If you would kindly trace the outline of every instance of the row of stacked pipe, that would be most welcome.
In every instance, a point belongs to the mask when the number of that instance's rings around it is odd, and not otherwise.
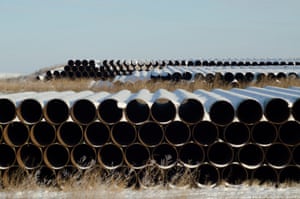
[[[86,91],[76,92],[71,91],[25,92],[6,94],[0,94],[0,122],[1,126],[0,167],[4,184],[13,180],[20,171],[27,173],[36,172],[39,180],[43,183],[47,179],[61,180],[69,177],[78,171],[83,175],[94,169],[98,169],[99,178],[109,179],[117,173],[130,186],[139,186],[146,187],[159,185],[182,186],[215,186],[224,181],[228,184],[234,185],[249,182],[267,182],[275,184],[286,182],[300,182],[300,87],[281,88],[268,86],[263,88],[251,87],[244,89],[233,88],[229,90],[215,89],[211,91],[197,90],[191,92],[179,89],[172,92],[162,89],[152,93],[147,90],[141,90],[135,94],[126,89],[115,93]]]
[[[226,82],[224,83],[239,82],[245,82],[260,81],[264,79],[278,80],[290,78],[294,79],[299,77],[299,61],[261,61],[232,61],[200,60],[161,60],[148,61],[126,60],[104,60],[100,61],[90,60],[69,60],[66,66],[52,70],[47,71],[43,76],[38,76],[37,79],[47,79],[45,80],[64,78],[76,79],[81,78],[89,78],[105,80],[111,80],[116,81],[128,76],[140,76],[145,79],[160,80],[167,80],[178,81],[185,80],[189,81],[202,80],[210,83],[216,80]]]

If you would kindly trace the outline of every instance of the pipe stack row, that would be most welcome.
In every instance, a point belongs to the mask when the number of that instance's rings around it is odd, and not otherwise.
[[[67,178],[73,171],[88,172],[96,168],[101,169],[101,176],[105,179],[112,179],[108,177],[119,172],[130,179],[142,186],[154,186],[159,184],[179,186],[185,184],[196,186],[214,186],[223,181],[229,184],[239,184],[249,180],[262,182],[264,181],[276,184],[280,182],[300,180],[300,87],[281,88],[268,86],[263,88],[251,87],[244,89],[234,88],[230,90],[215,89],[211,91],[197,90],[191,92],[179,89],[172,92],[162,89],[152,93],[147,90],[141,90],[135,94],[127,90],[123,90],[116,93],[84,91],[80,92],[67,91],[61,92],[30,92],[6,94],[0,94],[0,114],[1,134],[0,155],[0,168],[4,176],[13,176],[14,171],[19,168],[28,172],[40,172],[39,176],[51,176],[56,179]],[[153,183],[147,184],[149,177],[153,177]],[[188,182],[186,176],[191,176]]]

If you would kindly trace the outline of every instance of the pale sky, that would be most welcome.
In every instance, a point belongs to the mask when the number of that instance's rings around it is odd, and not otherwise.
[[[19,73],[29,74],[41,68],[59,64],[65,64],[69,58],[80,59],[186,59],[192,58],[196,59],[205,58],[300,58],[300,0],[294,0],[154,0],[27,0],[0,0],[0,72]]]

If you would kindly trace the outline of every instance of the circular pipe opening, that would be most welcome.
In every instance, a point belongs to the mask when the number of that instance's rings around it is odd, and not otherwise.
[[[280,143],[274,143],[267,149],[266,154],[266,160],[268,164],[269,165],[274,168],[279,169],[286,167],[289,163],[291,159],[291,152],[288,147]]]
[[[188,185],[190,185],[191,181],[190,182],[191,174],[190,169],[185,167],[180,166],[176,166],[171,168],[166,171],[166,181],[168,185],[172,188],[187,188]]]
[[[16,154],[14,148],[11,147],[5,144],[0,144],[0,155],[1,153],[0,160],[0,169],[7,169],[11,167],[14,163],[16,159]]]
[[[74,146],[80,143],[83,137],[82,127],[78,124],[73,122],[64,122],[64,123],[60,125],[57,132],[57,136],[58,140],[61,144],[65,146],[70,147]]]
[[[282,123],[288,120],[288,119],[290,115],[290,110],[288,106],[288,104],[285,100],[277,98],[274,98],[268,102],[265,108],[265,115],[268,120],[274,123]]]
[[[117,103],[119,103],[115,100],[111,99],[107,99],[100,103],[100,104],[98,107],[98,113],[99,119],[106,123],[111,124],[113,124],[120,121],[122,117],[123,111],[122,109],[118,107]]]
[[[131,124],[127,122],[119,122],[113,126],[111,130],[111,137],[114,143],[120,146],[124,147],[129,145],[133,143],[136,139],[137,134],[136,131],[135,127]]]
[[[232,82],[234,79],[234,74],[230,72],[226,72],[224,75],[224,81],[228,83]]]
[[[248,181],[248,173],[246,169],[240,165],[238,164],[232,164],[226,167],[225,167],[222,173],[223,181],[224,179],[226,183],[230,185],[239,185],[243,184],[247,179]]]
[[[145,101],[137,99],[133,100],[131,100],[127,105],[125,110],[126,116],[126,117],[128,120],[129,121],[136,124],[141,124],[148,120],[150,117],[150,109],[148,105]]]
[[[181,146],[187,142],[189,141],[191,135],[190,130],[188,125],[180,121],[174,121],[169,124],[168,125],[165,130],[165,138],[167,141],[169,143],[175,146]]]
[[[2,124],[6,124],[12,121],[16,116],[16,108],[14,104],[11,100],[2,98],[4,99],[0,99],[0,123]]]
[[[198,187],[212,187],[216,186],[219,182],[220,180],[220,176],[219,172],[217,168],[209,164],[202,164],[197,168],[195,178],[195,182]]]
[[[205,155],[203,148],[199,145],[194,143],[186,143],[188,144],[183,145],[180,150],[179,153],[179,159],[182,164],[186,167],[191,168],[195,168],[197,167],[204,161]]]
[[[161,144],[159,145],[153,149],[152,154],[152,158],[158,166],[159,168],[163,169],[167,169],[172,167],[176,165],[178,157],[177,150],[172,146],[168,144]]]
[[[199,144],[202,145],[206,146],[211,144],[215,142],[217,140],[218,136],[218,130],[217,126],[212,123],[208,121],[203,121],[198,123],[194,126],[192,134],[193,138],[194,141]]]
[[[32,142],[36,145],[40,147],[46,146],[54,142],[56,138],[56,132],[55,127],[50,124],[46,122],[40,122],[36,124],[31,128],[31,133],[30,135]]]
[[[50,186],[54,186],[56,183],[56,175],[55,171],[47,167],[43,166],[39,167],[34,173],[35,180],[38,185],[41,185],[49,187]]]
[[[70,158],[69,149],[59,144],[52,144],[45,149],[44,154],[44,161],[47,166],[52,169],[61,169],[68,164]]]
[[[299,143],[300,143],[300,125],[298,122],[294,121],[288,121],[286,122],[280,126],[279,131],[279,138],[281,142],[290,146],[293,146]]]
[[[207,154],[208,159],[211,164],[217,167],[224,167],[231,163],[234,155],[231,146],[223,142],[215,142],[214,144],[210,145],[208,149]]]
[[[78,144],[80,145],[76,145],[72,150],[71,155],[71,161],[74,166],[80,169],[84,169],[83,170],[91,168],[96,162],[96,156],[95,149],[85,144]]]
[[[104,124],[100,122],[94,122],[90,124],[89,124],[85,130],[84,136],[87,143],[93,147],[100,147],[104,145],[109,140],[110,136],[110,132],[109,127]]]
[[[98,160],[101,166],[102,165],[104,168],[109,169],[115,169],[119,167],[123,164],[123,153],[122,149],[117,146],[113,144],[107,144],[100,148],[100,149],[98,153]]]
[[[153,147],[157,146],[163,141],[164,137],[164,133],[163,129],[158,123],[152,122],[147,122],[140,127],[138,133],[138,137],[141,143],[149,147]]]
[[[202,105],[198,100],[192,99],[187,99],[182,102],[181,103],[178,109],[178,113],[181,120],[187,123],[192,124],[198,122],[203,119],[204,113],[204,109]]]
[[[252,129],[251,133],[252,137],[252,140],[257,144],[261,146],[268,146],[272,144],[277,138],[277,130],[275,126],[271,123],[266,121],[264,121],[257,123]]]
[[[211,121],[218,125],[224,126],[232,122],[234,118],[235,114],[234,108],[233,107],[229,102],[225,101],[218,101],[214,103],[210,109],[209,114]]]
[[[247,144],[240,149],[238,153],[238,158],[241,165],[248,169],[255,169],[262,165],[262,164],[264,160],[264,153],[263,149],[259,146],[255,144]]]
[[[299,183],[300,181],[300,168],[295,166],[289,166],[281,170],[281,172],[279,174],[279,182],[282,183],[288,183],[286,184],[295,183]]]
[[[24,123],[33,124],[34,124],[38,122],[42,119],[43,115],[43,113],[42,108],[40,103],[34,99],[24,99],[26,100],[22,101],[18,109],[18,113],[21,121],[22,120]]]
[[[259,167],[253,171],[252,176],[252,183],[259,183],[259,185],[266,184],[277,184],[278,180],[278,175],[276,171],[272,167],[266,166],[261,166],[263,167]]]
[[[174,103],[167,99],[158,99],[160,100],[156,100],[151,107],[151,113],[152,117],[156,122],[163,123],[168,123],[175,119],[176,113],[176,108],[174,104]]]
[[[94,104],[90,101],[86,99],[79,99],[81,100],[77,100],[72,107],[71,111],[71,115],[74,121],[83,125],[87,125],[94,121],[96,118],[96,108]]]
[[[233,122],[226,127],[224,131],[224,137],[225,141],[229,143],[234,147],[241,147],[243,146],[249,141],[250,137],[250,133],[249,129],[246,124],[239,122]]]
[[[43,157],[42,150],[36,146],[32,144],[26,144],[24,145],[18,149],[17,154],[17,161],[20,167],[24,168],[29,170],[38,168],[41,164],[43,160]]]
[[[14,123],[10,123],[5,127],[3,136],[6,143],[11,146],[17,147],[22,145],[26,143],[29,139],[29,128],[24,123],[18,122],[12,122]]]
[[[53,99],[49,101],[48,102],[45,107],[45,119],[49,122],[56,125],[60,124],[64,122],[68,119],[69,115],[69,110],[68,106],[63,100],[57,99]]]
[[[248,124],[252,124],[257,122],[262,118],[263,114],[263,110],[261,106],[258,102],[254,100],[248,99],[249,100],[245,100],[239,104],[237,111],[237,116],[240,121]]]
[[[129,167],[136,169],[140,169],[146,167],[149,163],[150,157],[150,153],[147,147],[138,143],[136,143],[129,146],[125,149],[125,160]]]

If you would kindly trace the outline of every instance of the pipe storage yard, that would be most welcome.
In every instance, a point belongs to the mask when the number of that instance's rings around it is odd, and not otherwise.
[[[0,145],[0,168],[6,180],[16,168],[30,172],[39,171],[39,178],[53,179],[60,183],[72,175],[67,170],[87,172],[94,168],[99,168],[107,176],[117,173],[126,176],[126,187],[154,187],[158,185],[166,185],[172,187],[188,186],[197,187],[213,187],[225,182],[226,185],[237,185],[245,183],[266,182],[277,185],[287,181],[300,182],[300,132],[300,110],[299,106],[300,94],[300,87],[283,88],[267,86],[262,88],[254,87],[240,88],[205,90],[199,89],[192,91],[178,89],[173,92],[163,89],[152,92],[146,89],[134,92],[125,89],[118,92],[66,91],[25,92],[0,94],[0,126],[2,143]],[[94,65],[94,62],[69,62],[69,66],[64,69],[71,71],[73,67]],[[190,173],[191,180],[180,179]],[[106,63],[106,66],[112,64],[121,67],[120,63]],[[143,67],[147,65],[138,62],[136,66]],[[152,181],[144,182],[150,174]]]

